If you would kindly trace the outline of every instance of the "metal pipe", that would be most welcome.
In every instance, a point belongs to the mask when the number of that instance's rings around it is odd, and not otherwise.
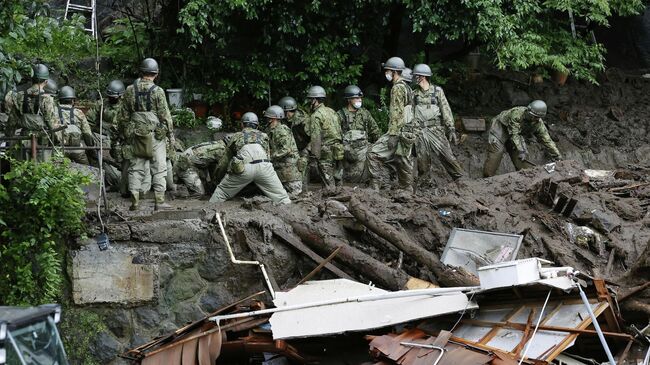
[[[32,160],[35,161],[36,161],[37,157],[37,143],[36,136],[37,135],[33,134],[31,136],[31,150]]]
[[[443,356],[446,349],[442,347],[436,346],[435,345],[423,344],[408,342],[400,342],[401,345],[405,346],[421,348],[430,349],[435,349],[440,351],[440,355],[438,357],[434,362],[433,365],[437,365]]]
[[[235,258],[233,251],[230,244],[219,212],[217,212],[216,215],[217,220],[229,254],[232,263],[235,264],[256,265],[260,267],[262,273],[270,294],[273,299],[275,299],[276,295],[267,273],[264,265],[258,261],[249,261],[239,260]]]
[[[227,319],[251,317],[275,313],[322,306],[356,302],[363,302],[387,299],[408,297],[429,295],[434,296],[452,294],[467,291],[475,290],[479,287],[457,287],[453,288],[436,288],[428,289],[408,290],[370,295],[359,296],[355,297],[339,298],[315,302],[305,303],[289,306],[271,308],[262,310],[210,317],[209,320],[218,322]]]
[[[580,296],[591,318],[594,327],[597,333],[601,343],[605,351],[609,361],[610,365],[616,365],[616,363],[608,345],[599,324],[595,315],[592,310],[591,306],[588,299],[586,295],[582,289],[579,283],[575,282],[575,284],[579,291]]]

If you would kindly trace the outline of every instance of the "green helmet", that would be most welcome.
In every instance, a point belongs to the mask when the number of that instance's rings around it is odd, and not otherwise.
[[[58,93],[58,97],[60,101],[68,100],[72,100],[76,99],[76,97],[75,92],[73,88],[69,86],[65,86],[60,89]]]
[[[529,104],[527,108],[529,113],[533,116],[541,118],[545,116],[547,113],[547,106],[545,102],[541,100],[534,100]]]
[[[280,119],[284,119],[285,117],[285,113],[283,108],[278,105],[273,105],[269,107],[268,107],[263,114],[263,116],[267,118]]]
[[[297,108],[297,103],[295,99],[293,97],[289,96],[285,96],[279,100],[278,105],[282,107],[285,112],[288,111],[295,111]]]
[[[118,97],[123,95],[125,91],[125,87],[122,81],[120,80],[112,80],[108,85],[106,91],[107,95],[110,97]]]
[[[254,127],[256,128],[259,124],[259,120],[256,114],[252,112],[246,112],[242,117],[241,122],[246,126]]]
[[[140,71],[144,73],[152,73],[156,74],[159,72],[159,68],[158,64],[156,60],[152,58],[145,58],[141,63],[140,67]]]
[[[412,82],[413,77],[412,72],[413,71],[409,68],[405,68],[402,72],[401,77],[407,82]]]
[[[383,65],[384,69],[400,71],[404,70],[406,67],[404,61],[399,57],[390,57]]]
[[[413,75],[430,77],[432,74],[431,68],[426,64],[418,64],[414,66],[412,73]]]
[[[52,95],[57,95],[59,89],[56,81],[52,79],[47,79],[47,83],[44,88],[45,93]]]
[[[359,97],[363,97],[363,93],[361,89],[358,86],[354,85],[350,85],[345,88],[344,93],[344,98],[346,99]]]
[[[326,93],[323,87],[316,85],[310,87],[307,93],[307,98],[324,98],[326,97]]]
[[[49,71],[48,67],[43,64],[35,64],[33,68],[33,77],[35,80],[44,81],[48,79],[49,77]]]

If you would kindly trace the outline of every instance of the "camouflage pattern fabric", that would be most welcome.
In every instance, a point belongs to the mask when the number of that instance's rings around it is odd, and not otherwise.
[[[270,129],[270,144],[271,160],[280,180],[283,184],[290,182],[298,181],[302,182],[302,176],[298,170],[297,164],[299,156],[297,147],[291,131],[288,126],[278,123]]]
[[[342,161],[344,157],[344,150],[342,142],[342,132],[338,116],[334,110],[322,104],[313,111],[310,119],[311,145],[310,150],[318,159],[318,165],[323,185],[327,188],[333,188],[342,184],[343,174],[343,166]],[[320,151],[314,151],[317,149],[316,145],[320,145]]]
[[[81,110],[74,108],[72,104],[59,104],[56,111],[61,126],[68,126],[65,130],[61,132],[65,147],[95,146],[95,141],[94,136],[84,114]],[[90,165],[86,150],[64,150],[64,155],[73,161],[82,164]],[[84,143],[79,139],[75,136],[81,137]]]

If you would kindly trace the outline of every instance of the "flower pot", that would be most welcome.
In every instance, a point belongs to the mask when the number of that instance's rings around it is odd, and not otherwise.
[[[539,84],[543,83],[543,76],[540,74],[535,73],[535,74],[532,75],[531,80],[533,84]]]
[[[569,71],[561,71],[555,70],[552,76],[552,78],[553,82],[559,86],[563,86],[566,82],[569,75]]]
[[[183,89],[177,88],[173,89],[167,89],[166,91],[168,98],[170,108],[171,107],[177,109],[182,108],[183,104]]]
[[[194,112],[196,117],[199,118],[204,118],[208,115],[207,114],[209,108],[207,104],[203,102],[197,101],[193,101],[190,106],[191,108]]]

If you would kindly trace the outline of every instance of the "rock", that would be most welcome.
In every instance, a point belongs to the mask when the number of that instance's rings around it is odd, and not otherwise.
[[[198,303],[200,307],[204,312],[209,313],[213,312],[216,310],[233,302],[237,299],[226,289],[220,286],[213,286],[206,291],[201,297]]]
[[[615,229],[621,226],[621,222],[620,218],[616,215],[612,213],[608,213],[600,210],[597,210],[592,213],[592,225],[596,228],[604,232],[609,233]]]
[[[199,219],[185,219],[176,221],[169,220],[165,220],[139,223],[130,225],[132,234],[131,239],[143,242],[164,243],[206,242],[211,240],[209,232]]]
[[[131,237],[131,231],[127,223],[120,223],[118,224],[109,224],[106,226],[110,239],[114,241],[128,241]]]
[[[122,352],[123,348],[122,344],[114,337],[110,333],[106,332],[100,332],[95,339],[93,344],[91,346],[91,352],[95,358],[99,363],[103,364],[107,363],[115,358],[118,354]]]
[[[174,307],[173,312],[176,318],[175,322],[178,326],[182,326],[186,324],[197,320],[204,317],[206,315],[197,304],[191,301],[187,301],[178,304]]]
[[[200,293],[205,285],[204,281],[195,269],[190,269],[188,270],[180,271],[173,276],[165,292],[165,301],[170,304],[177,303],[191,298]]]
[[[146,328],[155,328],[159,323],[161,319],[159,313],[155,310],[149,307],[140,307],[135,310],[135,317],[138,322]]]
[[[115,336],[120,337],[125,337],[128,333],[131,326],[130,319],[131,315],[127,310],[121,309],[107,309],[102,316],[105,318],[110,318],[110,320],[105,322],[107,327]]]

